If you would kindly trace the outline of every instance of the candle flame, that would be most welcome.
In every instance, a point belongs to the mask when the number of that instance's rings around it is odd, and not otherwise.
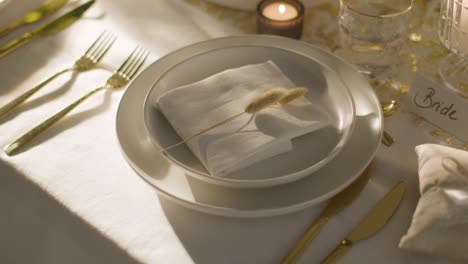
[[[280,4],[278,7],[278,9],[279,13],[284,14],[286,10],[286,8],[284,4]]]

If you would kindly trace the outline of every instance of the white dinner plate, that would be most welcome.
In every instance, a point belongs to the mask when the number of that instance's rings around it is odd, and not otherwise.
[[[281,48],[251,45],[246,45],[213,49],[193,56],[172,67],[158,79],[150,90],[144,104],[145,114],[145,124],[151,138],[158,148],[163,149],[182,141],[159,109],[157,101],[160,96],[172,89],[193,83],[223,71],[244,66],[272,61],[296,86],[309,88],[305,96],[311,103],[324,111],[329,118],[330,125],[292,140],[293,146],[290,151],[269,158],[237,171],[224,178],[214,177],[209,174],[199,160],[185,144],[171,150],[164,154],[171,162],[184,168],[188,174],[202,180],[231,187],[248,188],[270,187],[295,181],[307,176],[318,170],[334,158],[346,143],[352,131],[355,114],[354,102],[346,86],[339,77],[332,69],[298,53]]]
[[[190,208],[213,214],[238,217],[257,217],[278,215],[301,210],[330,198],[350,184],[360,175],[374,157],[382,136],[382,114],[377,96],[365,78],[359,74],[355,68],[328,52],[300,41],[270,36],[246,36],[242,37],[231,37],[211,40],[186,47],[170,54],[151,65],[128,87],[122,99],[118,110],[116,123],[117,135],[125,157],[135,171],[163,195],[172,200]],[[196,55],[219,48],[246,46],[273,47],[301,54],[335,71],[348,88],[355,102],[355,126],[348,141],[336,157],[310,176],[294,182],[269,188],[257,189],[247,189],[231,188],[209,183],[184,174],[184,170],[169,163],[152,143],[149,134],[145,128],[143,103],[147,94],[156,81],[166,72],[179,63]]]

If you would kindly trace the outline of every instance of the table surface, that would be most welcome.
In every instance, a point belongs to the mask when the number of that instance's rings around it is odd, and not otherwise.
[[[44,134],[24,152],[14,157],[0,156],[0,258],[6,263],[277,263],[320,211],[323,205],[292,214],[269,218],[243,219],[212,216],[191,210],[164,199],[132,170],[121,154],[115,133],[115,114],[123,90],[94,97],[70,116]],[[21,110],[0,121],[0,146],[4,146],[35,123],[68,104],[89,89],[104,81],[110,75],[104,68],[115,68],[137,43],[151,49],[153,61],[181,47],[209,38],[254,33],[254,13],[231,10],[197,0],[175,1],[155,0],[119,1],[101,0],[86,17],[65,31],[55,35],[41,38],[0,60],[0,105],[42,80],[55,71],[70,65],[99,33],[108,28],[120,36],[119,41],[105,60],[103,69],[76,76],[63,77],[23,105]],[[397,249],[399,240],[408,228],[419,197],[417,163],[414,147],[427,142],[463,147],[463,143],[443,131],[402,109],[385,120],[385,128],[398,142],[391,147],[380,146],[377,154],[371,180],[359,198],[350,206],[332,218],[306,251],[300,263],[318,263],[394,184],[401,180],[408,182],[408,191],[399,210],[381,232],[357,245],[342,259],[342,263],[459,263],[455,261],[416,254]],[[382,98],[403,98],[409,82],[418,73],[433,77],[434,69],[428,61],[439,57],[445,53],[432,36],[431,27],[414,29],[413,40],[401,54],[410,61],[402,61],[402,65],[410,69],[411,74],[393,74],[396,83],[381,83],[375,79],[376,90]],[[308,10],[304,40],[331,50],[338,48],[336,30],[336,3],[321,2]],[[24,3],[12,2],[0,12],[0,26],[38,4],[40,0],[31,0]],[[0,42],[4,43],[32,27],[27,27]],[[425,9],[433,8],[436,1],[422,1]],[[434,22],[434,15],[425,16],[426,23]],[[101,11],[106,13],[104,17],[96,20]]]

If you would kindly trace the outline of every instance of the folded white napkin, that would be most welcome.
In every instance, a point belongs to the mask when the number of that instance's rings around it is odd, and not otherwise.
[[[328,115],[318,107],[313,105],[306,98],[300,98],[285,106],[273,106],[263,110],[251,120],[249,114],[245,114],[187,142],[188,146],[206,168],[212,176],[221,177],[229,177],[230,173],[249,166],[257,162],[288,151],[292,149],[291,139],[321,128],[329,124]],[[254,97],[268,89],[278,87],[290,88],[295,86],[280,70],[273,62],[269,61],[264,63],[227,70],[195,83],[173,89],[160,97],[157,102],[162,112],[181,138],[186,138],[227,118],[244,111],[246,105]]]
[[[406,235],[402,237],[399,246],[404,249],[424,253],[442,256],[453,257],[468,260],[468,152],[434,144],[426,144],[415,147],[419,160],[419,173],[421,197],[419,201],[410,227]]]

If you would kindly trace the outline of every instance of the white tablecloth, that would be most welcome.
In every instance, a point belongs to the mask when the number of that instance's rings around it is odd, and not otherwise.
[[[0,263],[205,263],[277,263],[323,207],[321,206],[286,216],[254,219],[241,219],[212,216],[187,209],[164,199],[129,167],[119,149],[115,131],[115,115],[123,90],[97,95],[35,141],[25,151],[13,157],[0,155]],[[179,0],[102,1],[96,4],[98,10],[105,10],[107,16],[102,20],[83,19],[64,32],[39,39],[0,61],[0,105],[42,80],[55,71],[69,66],[105,28],[119,35],[119,41],[104,60],[104,65],[115,68],[126,57],[136,43],[152,49],[151,62],[176,49],[192,43],[210,38],[242,33],[236,28],[222,22],[190,4]],[[318,263],[365,214],[384,193],[399,180],[405,180],[409,185],[408,193],[395,216],[381,232],[367,240],[359,243],[342,259],[342,263],[456,263],[458,262],[408,253],[397,249],[399,238],[406,232],[418,199],[417,159],[413,149],[416,145],[435,140],[414,125],[405,113],[399,112],[387,120],[386,128],[398,141],[390,148],[382,146],[378,152],[372,178],[360,197],[350,206],[331,219],[306,252],[301,263]],[[4,146],[38,121],[42,120],[71,102],[85,92],[104,82],[109,75],[104,69],[82,74],[70,80],[70,75],[62,77],[25,103],[20,110],[0,121],[0,146]],[[12,1],[9,7],[0,11],[1,25],[41,1],[30,1],[26,4]]]

